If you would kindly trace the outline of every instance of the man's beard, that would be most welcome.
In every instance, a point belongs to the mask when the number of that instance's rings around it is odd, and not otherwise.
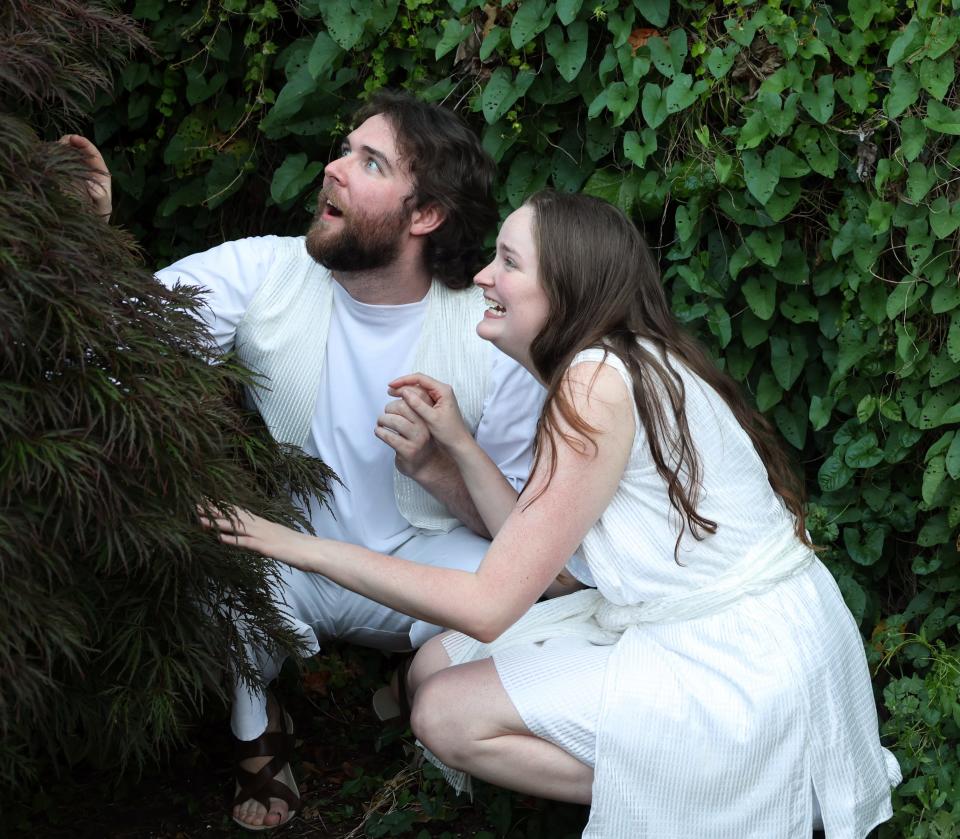
[[[345,211],[341,217],[340,231],[336,232],[327,229],[326,223],[320,219],[327,199],[325,191],[320,191],[316,213],[306,236],[306,250],[315,261],[333,271],[369,271],[389,265],[397,258],[401,241],[401,234],[409,222],[411,210],[405,205],[390,213],[374,218],[359,210]]]

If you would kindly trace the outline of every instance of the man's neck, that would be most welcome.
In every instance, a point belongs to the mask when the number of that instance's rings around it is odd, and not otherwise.
[[[358,302],[374,305],[399,305],[417,302],[423,299],[429,291],[432,280],[422,260],[410,261],[399,259],[389,265],[369,271],[333,271],[334,279]]]

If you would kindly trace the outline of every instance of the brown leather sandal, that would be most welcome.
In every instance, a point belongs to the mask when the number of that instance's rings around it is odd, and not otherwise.
[[[275,825],[251,825],[234,817],[235,822],[246,829],[253,831],[269,830],[289,823],[301,806],[298,788],[288,762],[293,758],[295,744],[292,721],[288,713],[282,711],[282,728],[280,732],[267,732],[250,741],[236,740],[236,791],[232,806],[238,806],[251,798],[261,804],[269,811],[271,798],[285,801],[289,809],[287,818]],[[242,768],[238,763],[249,758],[268,756],[272,758],[255,773]]]

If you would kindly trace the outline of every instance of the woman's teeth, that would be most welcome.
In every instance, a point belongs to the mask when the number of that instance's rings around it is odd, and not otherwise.
[[[496,315],[501,315],[505,314],[506,310],[504,307],[490,299],[485,297],[484,299],[487,310]]]

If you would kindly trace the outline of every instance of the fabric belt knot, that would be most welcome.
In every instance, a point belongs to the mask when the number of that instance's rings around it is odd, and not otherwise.
[[[594,619],[603,630],[621,633],[631,626],[647,623],[662,623],[689,620],[720,612],[747,595],[761,594],[777,584],[805,570],[816,559],[813,550],[798,540],[791,526],[785,526],[754,546],[742,559],[720,575],[708,585],[683,593],[664,597],[634,605],[617,605],[603,599],[598,603]]]

